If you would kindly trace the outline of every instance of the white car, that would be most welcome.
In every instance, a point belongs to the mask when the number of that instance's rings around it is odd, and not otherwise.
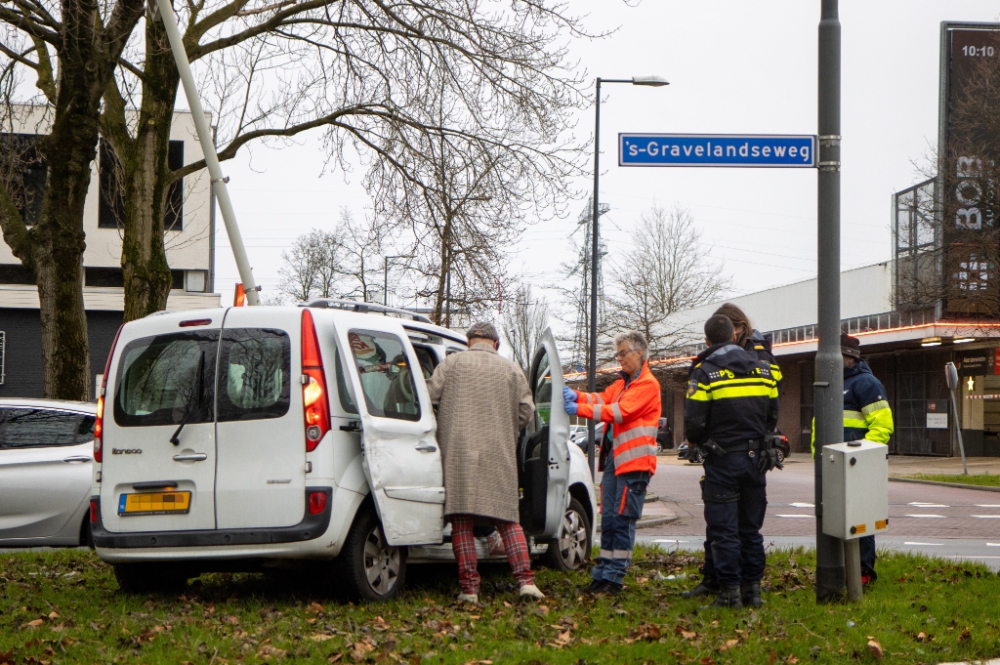
[[[466,349],[464,337],[405,311],[345,301],[318,301],[305,307],[251,307],[158,314],[123,325],[110,356],[98,404],[92,501],[93,538],[98,556],[113,565],[122,590],[136,591],[175,586],[204,571],[276,569],[297,561],[333,578],[356,600],[382,600],[396,595],[404,582],[407,564],[452,558],[445,525],[441,453],[435,437],[436,423],[425,380],[446,354]],[[576,569],[588,559],[595,513],[594,493],[585,458],[568,441],[569,423],[562,404],[562,377],[554,338],[549,332],[535,355],[530,379],[537,407],[535,421],[512,446],[518,446],[522,523],[537,555],[544,552],[561,569]],[[484,558],[489,549],[485,538],[478,543]]]
[[[95,403],[34,399],[0,398],[0,547],[78,546],[90,544],[89,502],[92,482],[93,431],[95,420]]]

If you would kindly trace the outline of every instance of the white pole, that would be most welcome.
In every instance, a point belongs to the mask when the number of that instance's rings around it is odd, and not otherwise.
[[[205,116],[170,0],[155,0],[166,31],[194,121],[209,173],[212,186],[216,196],[246,296],[247,304],[252,306],[259,305],[257,289],[227,189],[228,178],[223,176],[210,129]]]

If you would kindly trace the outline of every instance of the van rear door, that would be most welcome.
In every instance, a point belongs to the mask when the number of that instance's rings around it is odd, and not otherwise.
[[[212,529],[216,527],[214,498],[216,457],[214,412],[216,365],[222,315],[182,322],[173,330],[163,332],[156,317],[125,326],[115,352],[105,398],[101,500],[101,516],[104,528],[111,532],[128,532]]]
[[[301,316],[272,308],[230,308],[225,319],[219,348],[217,418],[216,509],[219,529],[291,526],[300,522],[305,512],[306,455],[301,386],[297,383],[293,388],[292,358],[299,358]]]
[[[392,546],[441,543],[443,539],[444,491],[441,452],[436,440],[436,423],[427,387],[420,370],[420,362],[401,324],[387,317],[338,313],[335,324],[340,358],[362,425],[363,466],[387,541]]]

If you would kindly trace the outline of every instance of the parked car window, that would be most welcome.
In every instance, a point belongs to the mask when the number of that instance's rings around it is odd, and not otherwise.
[[[552,380],[550,363],[547,351],[543,349],[536,358],[535,368],[532,373],[533,381],[532,389],[536,410],[537,425],[539,429],[543,426],[549,424],[551,415],[552,387]]]
[[[219,386],[218,421],[238,421],[275,418],[285,415],[289,411],[290,391],[290,339],[286,332],[278,330],[255,328],[224,329],[222,336]]]
[[[360,378],[368,412],[373,416],[416,421],[420,419],[420,407],[414,380],[402,340],[395,335],[373,331],[352,330],[348,334],[352,354]]]
[[[121,427],[204,423],[213,421],[215,373],[219,331],[211,330],[168,334],[131,341],[124,349],[118,371],[114,404],[114,420]]]
[[[24,408],[0,409],[0,448],[20,448],[76,445],[92,441],[95,418],[93,415],[64,411]]]

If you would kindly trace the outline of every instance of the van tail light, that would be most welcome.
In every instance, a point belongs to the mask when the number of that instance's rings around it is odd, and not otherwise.
[[[317,491],[315,492],[310,492],[308,498],[308,506],[309,514],[313,515],[320,514],[326,509],[327,499],[327,494],[323,491]]]
[[[120,335],[123,326],[120,326],[116,334],[107,358],[102,377],[102,381],[98,396],[95,416],[94,433],[94,461],[97,463],[102,463],[103,457],[103,420],[105,405],[105,395],[108,377],[110,371],[111,363]],[[92,504],[92,518],[94,508]]]
[[[306,452],[313,452],[330,428],[330,415],[328,401],[327,385],[325,377],[317,334],[311,313],[308,309],[304,309],[302,323],[301,361],[303,371],[303,400],[306,442]]]
[[[97,523],[97,502],[94,498],[90,502],[90,519],[91,523]]]

